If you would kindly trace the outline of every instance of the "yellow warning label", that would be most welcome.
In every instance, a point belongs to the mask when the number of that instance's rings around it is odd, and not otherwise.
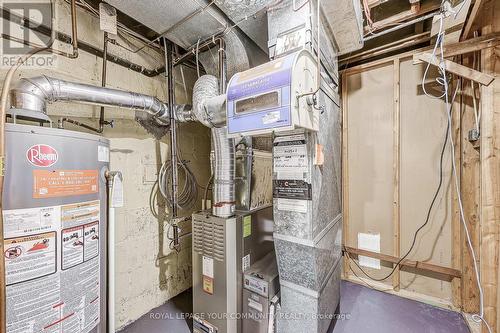
[[[245,238],[251,235],[252,231],[252,216],[250,215],[243,217],[243,237]]]
[[[207,276],[203,276],[203,291],[211,295],[213,295],[214,291],[214,279]]]

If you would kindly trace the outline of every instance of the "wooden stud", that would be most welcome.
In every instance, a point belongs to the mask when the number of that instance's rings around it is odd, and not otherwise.
[[[349,229],[349,184],[348,161],[348,99],[347,95],[348,91],[347,86],[347,74],[342,74],[342,87],[341,85],[342,92],[342,147],[342,193],[343,201],[342,199],[343,215],[343,245],[348,245],[349,243],[348,239]],[[349,275],[349,259],[344,256],[343,265],[343,274],[346,279]]]
[[[465,218],[472,241],[475,252],[479,257],[479,237],[480,231],[479,220],[480,182],[480,161],[479,154],[468,139],[468,131],[476,127],[475,122],[470,80],[463,79],[463,86],[464,98],[463,113],[461,117],[462,134],[461,141],[461,156],[462,154],[460,185]],[[469,248],[464,233],[462,233],[461,245],[463,261],[462,272],[463,272],[462,283],[462,293],[463,311],[470,313],[476,313],[479,309],[479,297],[475,273]],[[472,67],[472,62],[468,57],[463,60],[464,65]],[[461,220],[459,220],[461,229],[463,228]],[[453,188],[453,193],[457,192]]]
[[[452,215],[451,222],[452,244],[452,268],[462,270],[462,275],[463,275],[462,264],[462,227],[460,217],[460,211],[457,193],[452,185],[452,200],[451,205]],[[461,151],[462,141],[461,120],[463,101],[463,92],[456,96],[457,97],[453,106],[452,129],[452,133],[455,144],[455,161],[460,182],[462,171],[461,173],[462,155]],[[452,282],[452,301],[455,307],[462,309],[462,286],[463,276],[461,280],[455,278]],[[460,89],[463,91],[463,83]],[[455,87],[450,91],[455,91]],[[459,79],[460,81],[464,81],[463,79]]]
[[[480,148],[481,170],[481,198],[480,202],[481,220],[481,258],[480,262],[481,278],[484,294],[484,316],[494,332],[499,332],[500,327],[499,312],[499,288],[500,224],[500,102],[500,82],[496,79],[493,85],[481,87],[481,138]],[[482,9],[482,21],[484,25],[482,29],[482,35],[500,31],[500,3],[496,0],[484,2]],[[500,72],[500,64],[495,49],[488,49],[481,52],[481,61],[482,69],[485,73],[498,76]],[[481,332],[488,332],[484,324]]]
[[[394,72],[394,102],[393,125],[393,188],[393,228],[394,232],[393,247],[394,256],[400,257],[401,246],[400,237],[400,231],[401,227],[400,220],[401,213],[400,206],[400,155],[401,151],[400,146],[400,80],[400,59],[395,59],[393,64]],[[393,289],[398,292],[400,288],[400,269],[398,266],[393,275]]]
[[[446,281],[450,281],[455,278],[461,278],[461,273],[459,270],[429,263],[410,260],[403,260],[400,265],[402,269],[414,269],[417,274],[429,273],[436,274],[435,277]],[[350,256],[364,256],[377,259],[391,264],[396,264],[401,258],[393,256],[379,253],[345,246],[344,248],[344,252],[348,252]]]
[[[491,75],[477,71],[471,68],[464,66],[452,61],[444,59],[444,63],[446,67],[446,71],[468,79],[472,80],[485,86],[489,86],[495,78]],[[440,60],[429,53],[422,53],[414,56],[414,58],[431,64],[438,67],[440,66]]]

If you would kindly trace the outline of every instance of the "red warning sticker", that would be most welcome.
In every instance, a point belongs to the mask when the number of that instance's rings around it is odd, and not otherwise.
[[[33,198],[37,199],[42,198],[59,197],[81,195],[98,193],[99,190],[98,185],[99,182],[97,170],[33,170]]]

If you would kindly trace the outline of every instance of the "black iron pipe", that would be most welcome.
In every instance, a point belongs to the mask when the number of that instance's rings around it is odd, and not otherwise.
[[[106,87],[107,75],[107,70],[108,40],[109,42],[108,33],[104,31],[103,59],[102,70],[102,87]],[[104,126],[107,125],[112,125],[112,122],[106,121],[105,118],[105,107],[101,106],[100,110],[99,125],[99,132],[97,133],[102,133],[104,130]]]
[[[72,38],[70,35],[57,31],[52,31],[52,29],[46,26],[35,24],[29,19],[11,12],[5,8],[2,8],[1,15],[2,18],[11,22],[18,24],[23,27],[50,37],[55,36],[55,39],[63,43],[73,45]],[[165,72],[165,65],[154,69],[149,69],[124,59],[117,56],[109,56],[108,61],[142,74],[148,77],[155,77]],[[103,50],[101,50],[88,43],[79,40],[78,43],[78,48],[90,54],[103,58],[104,54]],[[71,54],[63,54],[63,52],[55,52],[57,53],[71,58]]]

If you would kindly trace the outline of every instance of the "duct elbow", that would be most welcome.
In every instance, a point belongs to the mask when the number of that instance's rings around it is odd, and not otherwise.
[[[49,100],[52,95],[51,86],[47,77],[43,76],[32,78],[21,78],[17,85],[10,91],[11,103],[13,108],[45,113],[46,115],[46,108],[47,100]]]
[[[194,85],[193,94],[193,109],[192,111],[197,120],[209,128],[224,126],[226,119],[225,111],[226,105],[226,95],[219,95],[219,86],[218,79],[212,75],[204,75],[199,78]]]

